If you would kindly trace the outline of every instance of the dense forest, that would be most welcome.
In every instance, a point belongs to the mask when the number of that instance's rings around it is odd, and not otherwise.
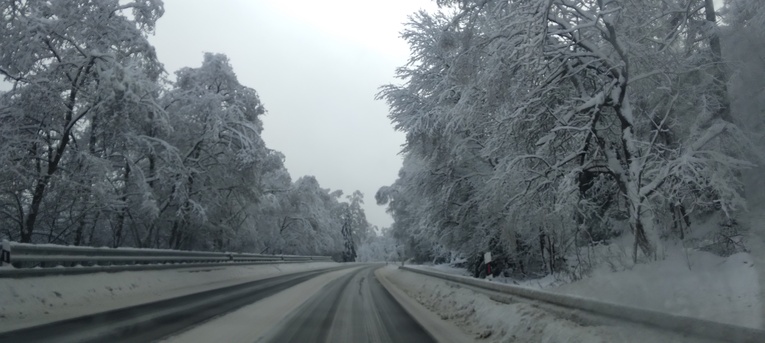
[[[0,2],[0,72],[9,88],[0,94],[0,238],[24,242],[101,246],[243,251],[260,253],[332,255],[345,261],[356,259],[356,248],[371,231],[362,208],[363,196],[359,191],[344,197],[341,191],[325,190],[312,175],[293,180],[284,166],[284,156],[263,143],[261,117],[267,112],[255,90],[240,84],[226,55],[205,53],[200,66],[184,68],[169,76],[148,40],[164,10],[161,0],[134,1],[104,0],[21,1],[15,0]]]
[[[284,166],[285,155],[268,148],[261,137],[266,110],[256,91],[239,82],[228,58],[224,54],[204,53],[201,65],[167,73],[148,39],[164,11],[162,1],[77,0],[35,1],[12,0],[0,3],[0,72],[7,90],[0,94],[0,238],[23,242],[102,246],[244,251],[262,253],[331,255],[342,261],[369,260],[461,261],[479,276],[484,251],[494,254],[494,273],[509,271],[522,277],[564,272],[577,277],[589,267],[578,258],[582,250],[619,240],[631,242],[629,258],[633,263],[659,258],[663,245],[674,242],[724,255],[747,250],[740,237],[748,227],[737,218],[748,206],[744,179],[763,161],[765,118],[765,5],[759,0],[727,0],[721,7],[711,0],[438,0],[439,11],[413,13],[402,36],[410,45],[411,59],[395,73],[403,83],[383,86],[377,98],[388,103],[393,126],[406,134],[402,167],[395,183],[380,188],[375,197],[396,220],[391,228],[378,233],[365,219],[363,194],[324,189],[312,175],[293,179]]]
[[[416,261],[462,261],[477,276],[484,272],[482,253],[493,252],[496,274],[505,271],[521,276],[535,276],[561,272],[580,277],[589,268],[585,260],[576,261],[581,251],[617,239],[630,242],[629,260],[633,263],[660,258],[660,246],[676,242],[726,255],[747,249],[738,238],[748,228],[736,219],[747,204],[742,178],[762,161],[765,96],[765,3],[758,0],[729,0],[716,9],[713,0],[439,0],[439,11],[414,13],[403,35],[410,45],[411,59],[396,72],[402,83],[382,87],[378,97],[389,103],[393,125],[405,134],[404,163],[394,184],[381,188],[375,196],[379,204],[387,205],[395,220],[390,234],[403,245],[403,253]],[[711,222],[713,229],[704,231],[697,227]]]

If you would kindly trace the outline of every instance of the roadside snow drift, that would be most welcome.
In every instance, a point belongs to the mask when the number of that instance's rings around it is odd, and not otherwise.
[[[749,254],[741,253],[724,258],[706,252],[690,251],[686,254],[679,252],[671,253],[665,259],[647,264],[635,264],[631,270],[613,272],[605,268],[596,269],[591,276],[576,282],[547,290],[573,295],[679,315],[756,328],[761,328],[762,318],[762,302],[757,270]]]
[[[681,247],[669,246],[661,260],[638,264],[624,263],[624,270],[614,271],[606,263],[602,263],[583,279],[568,284],[549,275],[541,279],[518,280],[502,277],[495,278],[491,281],[538,289],[677,315],[697,318],[752,328],[764,328],[765,318],[763,311],[765,303],[760,283],[760,272],[752,254],[740,253],[723,258],[708,252],[688,249],[683,251]],[[429,266],[409,266],[470,277],[465,270],[441,265]]]
[[[691,339],[633,324],[625,323],[610,325],[597,324],[591,317],[566,310],[553,312],[534,302],[520,302],[502,303],[492,300],[487,295],[441,280],[401,270],[394,270],[387,276],[395,285],[442,318],[458,326],[464,331],[485,342],[640,342],[703,342],[696,338]]]

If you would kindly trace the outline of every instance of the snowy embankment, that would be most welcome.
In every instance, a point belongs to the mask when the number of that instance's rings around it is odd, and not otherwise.
[[[744,215],[744,221],[749,223],[749,230],[745,244],[749,248],[755,271],[757,272],[760,287],[759,298],[759,304],[761,316],[760,326],[765,328],[765,178],[761,177],[765,174],[765,167],[761,166],[744,173],[743,177],[746,190],[746,195],[749,206],[748,210]],[[756,302],[753,306],[757,306]]]
[[[760,177],[765,168],[745,175],[749,210],[737,215],[745,233],[744,244],[750,252],[741,252],[725,257],[691,248],[684,248],[682,242],[666,242],[661,246],[658,260],[647,263],[632,264],[629,256],[631,237],[613,241],[611,245],[597,247],[593,253],[595,267],[582,279],[570,282],[563,276],[557,278],[551,275],[541,279],[519,280],[504,277],[496,278],[491,281],[513,284],[517,286],[533,288],[683,316],[754,328],[765,329],[765,179]],[[688,238],[702,237],[714,228],[719,218],[707,218],[707,222],[694,224]],[[411,266],[464,276],[470,276],[467,270],[444,265],[430,266]],[[485,317],[472,321],[483,323],[493,321]],[[448,305],[436,304],[441,307],[462,306],[455,304]],[[433,302],[439,302],[433,297],[422,297]],[[511,316],[506,319],[512,323],[515,319]],[[465,305],[471,308],[475,305]]]
[[[431,311],[458,327],[481,342],[630,342],[707,342],[696,338],[690,338],[633,324],[623,322],[604,324],[608,319],[597,319],[581,312],[558,309],[551,310],[548,306],[534,302],[494,301],[486,294],[442,280],[402,270],[391,270],[387,275],[388,280]]]
[[[631,270],[614,272],[602,267],[595,270],[591,277],[547,290],[585,297],[673,314],[756,328],[761,328],[762,318],[762,302],[757,271],[754,267],[751,256],[746,253],[739,253],[725,258],[701,251],[691,251],[687,253],[673,252],[663,260],[647,264],[634,265]]]
[[[724,258],[708,252],[684,248],[681,243],[664,243],[660,260],[642,264],[622,263],[621,271],[613,272],[610,267],[602,263],[594,269],[591,275],[581,280],[547,289],[556,292],[586,297],[679,315],[705,319],[725,323],[755,328],[765,328],[765,181],[761,176],[765,169],[759,168],[744,174],[749,209],[736,215],[745,234],[743,242],[749,252],[740,252]],[[713,217],[693,225],[689,234],[690,238],[702,237],[709,232],[718,229],[719,218]],[[617,250],[628,250],[619,241],[613,243]]]
[[[659,260],[632,265],[630,258],[631,237],[614,240],[611,245],[597,247],[592,253],[595,266],[590,274],[577,281],[571,282],[549,275],[542,279],[516,280],[509,278],[496,278],[492,281],[540,289],[673,314],[756,328],[765,328],[765,180],[761,176],[765,171],[764,166],[744,174],[744,182],[747,192],[748,210],[737,215],[745,234],[743,243],[750,252],[740,252],[724,258],[708,252],[684,247],[682,242],[666,242],[660,247]],[[720,218],[711,217],[702,222],[697,220],[686,238],[699,239],[717,228]],[[419,267],[465,276],[470,276],[465,270],[443,265]]]
[[[316,262],[312,263],[206,267],[151,271],[141,271],[27,278],[15,279],[3,279],[0,283],[0,332],[7,331],[119,308],[147,303],[170,298],[291,273],[334,267],[339,264],[331,262]]]
[[[492,281],[539,289],[667,313],[762,329],[763,316],[762,311],[763,301],[760,288],[758,268],[755,268],[751,254],[741,253],[726,257],[721,257],[702,251],[683,251],[674,249],[668,251],[664,259],[645,264],[638,264],[621,271],[612,271],[608,265],[602,265],[594,269],[590,275],[575,282],[565,283],[550,276],[540,279],[518,281],[507,278],[496,278]],[[413,266],[465,276],[465,270],[441,266]]]

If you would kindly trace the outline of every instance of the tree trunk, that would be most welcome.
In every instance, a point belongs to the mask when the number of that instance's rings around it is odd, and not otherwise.
[[[37,181],[30,206],[24,223],[24,228],[21,233],[20,242],[23,243],[30,243],[34,229],[38,214],[38,212],[44,196],[46,188],[50,178],[50,173]]]
[[[153,244],[154,240],[153,239],[153,234],[155,227],[156,226],[152,223],[153,224],[148,225],[148,230],[147,228],[146,234],[141,240],[141,244],[143,247],[152,248],[156,248]]]
[[[115,232],[115,237],[113,243],[113,247],[116,248],[120,246],[122,242],[123,231],[127,208],[128,207],[127,200],[127,191],[128,185],[131,169],[128,161],[126,159],[125,165],[125,169],[123,179],[124,183],[120,200],[122,203],[122,207],[119,211],[117,215],[117,222]]]
[[[78,224],[77,228],[75,232],[75,237],[73,243],[73,245],[77,246],[81,245],[82,241],[85,224],[85,222],[84,218],[81,218]]]
[[[705,0],[705,11],[706,19],[715,30],[711,35],[709,39],[710,48],[713,56],[715,83],[717,87],[718,99],[720,102],[720,107],[716,113],[717,117],[728,122],[733,122],[730,110],[730,102],[728,98],[727,81],[727,74],[725,70],[725,65],[722,59],[722,52],[719,34],[717,31],[716,16],[713,0]]]
[[[179,229],[179,221],[177,218],[173,223],[173,224],[168,241],[168,248],[171,249],[176,245],[176,241],[180,241],[179,234],[178,235]]]
[[[635,235],[635,246],[639,248],[645,256],[650,256],[653,252],[653,247],[647,237],[642,217],[638,213],[638,217],[636,222],[634,231]],[[637,263],[637,248],[633,253],[633,263]]]
[[[549,258],[549,263],[550,273],[552,274],[555,272],[556,268],[555,262],[556,260],[556,254],[554,242],[550,237],[551,236],[547,236],[547,246]]]
[[[77,84],[76,80],[72,88],[69,93],[69,98],[67,104],[67,111],[65,116],[64,127],[61,133],[61,140],[55,149],[49,149],[47,170],[42,177],[38,177],[30,207],[25,220],[24,227],[21,233],[21,243],[27,243],[31,242],[31,238],[35,225],[40,207],[47,187],[53,174],[57,171],[58,166],[67,147],[70,139],[70,133],[74,126],[72,122],[74,115],[74,110],[78,91],[78,87],[73,87]],[[41,171],[38,163],[38,174]]]
[[[99,218],[100,218],[101,213],[99,210],[95,215],[92,225],[90,229],[87,241],[85,245],[88,245],[93,246],[94,244],[94,238],[95,232]]]
[[[545,255],[545,250],[546,236],[543,230],[540,227],[539,232],[539,241],[540,247],[541,259],[543,263],[543,267],[544,269],[548,269],[549,267],[551,274],[552,272],[552,266],[547,267],[547,259]]]
[[[90,136],[88,142],[88,151],[92,156],[96,156],[96,149],[97,141],[96,134],[98,127],[98,116],[94,115],[91,120]],[[75,232],[75,238],[73,244],[76,246],[82,245],[84,242],[85,227],[89,216],[87,213],[83,213],[79,220],[77,228]],[[88,196],[88,191],[78,190],[77,195],[87,199]],[[87,202],[83,200],[82,210],[83,212],[87,211]],[[92,176],[87,178],[88,183],[92,183]]]

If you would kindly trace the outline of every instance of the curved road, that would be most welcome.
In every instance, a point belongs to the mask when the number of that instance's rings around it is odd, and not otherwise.
[[[426,343],[435,341],[401,306],[381,284],[377,279],[374,272],[380,266],[370,266],[361,268],[330,282],[299,308],[269,337],[263,338],[261,342],[297,343],[308,342],[373,342],[377,343],[398,342],[421,342]]]

